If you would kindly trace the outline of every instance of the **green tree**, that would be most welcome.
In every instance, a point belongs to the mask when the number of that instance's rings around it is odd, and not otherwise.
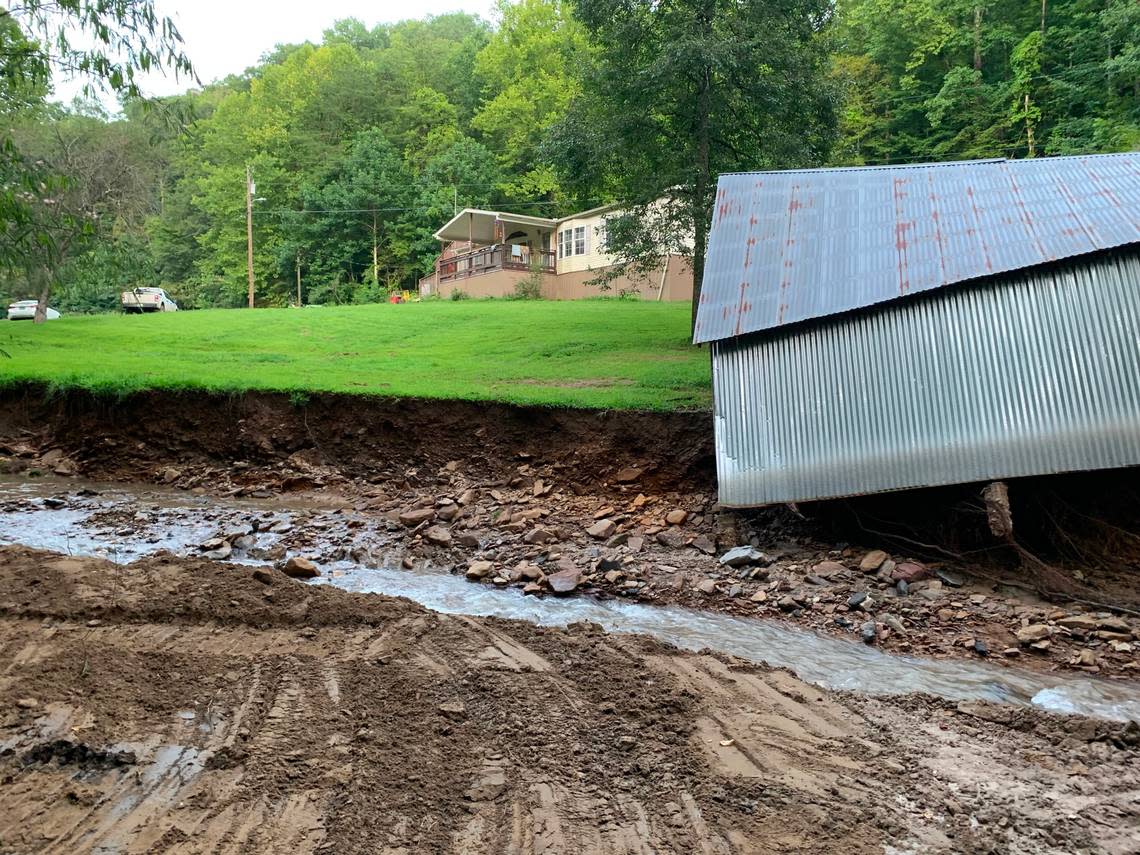
[[[476,17],[459,12],[415,21],[402,21],[387,29],[387,48],[377,52],[374,58],[380,79],[381,90],[387,96],[390,111],[396,112],[418,88],[428,87],[443,94],[457,108],[460,121],[465,129],[478,104],[480,95],[478,80],[474,72],[475,57],[490,37],[488,25]]]
[[[411,177],[397,151],[377,128],[359,133],[345,158],[329,168],[300,193],[304,212],[295,218],[296,224],[290,232],[307,267],[312,297],[323,301],[331,296],[334,302],[348,302],[353,299],[352,284],[369,283],[373,297],[379,295],[382,282],[403,280],[408,271],[412,237],[407,222],[407,212],[414,193]]]
[[[30,108],[43,99],[51,66],[84,78],[86,94],[107,90],[124,98],[140,98],[139,76],[166,67],[178,75],[193,77],[192,65],[182,49],[181,37],[171,19],[157,14],[153,0],[24,0],[0,13],[0,103],[24,102]],[[60,192],[65,182],[50,162],[43,167],[21,154],[13,137],[0,131],[0,213],[4,240],[0,245],[0,263],[22,267],[28,280],[36,283],[38,294],[37,323],[44,320],[46,306],[62,262],[92,228],[88,218],[94,213],[80,204],[94,197],[81,190],[65,194]]]
[[[556,198],[558,190],[556,172],[542,156],[539,148],[548,129],[563,116],[580,90],[579,73],[589,49],[585,30],[572,14],[571,4],[562,0],[499,0],[497,8],[500,21],[498,29],[476,57],[475,70],[482,84],[485,98],[471,123],[495,153],[506,177],[505,193],[518,198]]]
[[[1009,118],[1011,126],[1017,128],[1024,127],[1024,138],[1028,157],[1034,157],[1037,151],[1035,129],[1042,119],[1042,110],[1034,99],[1035,81],[1041,76],[1044,36],[1041,31],[1032,31],[1025,36],[1015,48],[1011,56],[1013,75],[1010,87],[1012,102]]]
[[[387,31],[382,27],[377,27],[371,30],[358,18],[349,18],[336,21],[333,26],[325,30],[323,34],[323,44],[345,43],[361,52],[380,50],[388,46],[389,40]]]
[[[463,136],[459,127],[458,110],[443,93],[426,86],[412,92],[406,104],[400,108],[394,136],[408,161],[420,167],[429,159],[452,145]]]
[[[832,74],[847,95],[842,145],[837,148],[837,162],[849,163],[1094,152],[1135,148],[1140,141],[1137,45],[1140,41],[1140,6],[1131,0],[1056,0],[1047,4],[998,2],[994,0],[847,0],[839,4]]]
[[[825,0],[800,0],[740,2],[733,0],[579,0],[575,9],[594,42],[593,59],[568,117],[555,128],[547,151],[575,186],[615,197],[628,211],[607,233],[607,246],[623,268],[659,265],[663,242],[691,250],[694,285],[693,317],[698,303],[716,175],[723,171],[817,165],[827,157],[836,124],[834,99],[825,77],[825,52],[819,29],[829,7]],[[669,197],[666,205],[652,203],[661,196]]]
[[[485,146],[468,138],[463,138],[429,160],[419,177],[415,208],[409,215],[412,239],[411,250],[416,271],[420,274],[428,273],[439,251],[439,245],[432,233],[463,207],[490,208],[503,201],[499,188],[506,182],[494,156]]]

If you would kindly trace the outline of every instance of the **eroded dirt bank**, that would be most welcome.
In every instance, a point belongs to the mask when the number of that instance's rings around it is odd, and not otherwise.
[[[144,394],[113,402],[78,393],[51,397],[32,387],[0,393],[0,469],[31,477],[45,473],[160,484],[193,495],[255,496],[267,501],[307,501],[340,513],[340,518],[305,520],[284,538],[283,547],[320,565],[347,558],[360,563],[440,567],[468,575],[473,583],[519,587],[542,598],[553,593],[618,597],[646,603],[672,603],[800,624],[902,653],[981,659],[1130,680],[1140,674],[1140,620],[1136,616],[1135,536],[1117,524],[1093,533],[1109,547],[1105,560],[1080,562],[1082,602],[1043,599],[1034,591],[1036,575],[991,559],[991,553],[963,547],[958,559],[922,549],[932,524],[905,521],[917,508],[943,526],[960,496],[915,503],[913,494],[812,508],[806,517],[784,508],[743,515],[722,513],[716,504],[708,414],[599,413],[452,402],[388,401],[332,396]],[[240,520],[203,538],[203,550],[219,558],[240,554],[251,520]],[[140,507],[96,514],[113,546],[115,525],[162,528],[164,516]],[[56,507],[81,507],[85,503],[62,486]],[[1029,483],[1016,486],[1014,496],[1037,491]],[[984,508],[966,508],[982,523]],[[279,561],[285,553],[250,557]],[[854,518],[863,528],[836,524]]]
[[[404,601],[300,583],[277,571],[161,556],[127,566],[8,547],[0,557],[0,850],[7,852],[591,852],[971,852],[1132,853],[1140,843],[1136,727],[974,704],[953,705],[921,697],[887,700],[824,693],[790,676],[719,656],[686,654],[642,638],[608,635],[586,624],[560,630],[507,621],[442,616]]]
[[[235,395],[194,392],[145,392],[121,398],[103,398],[76,391],[52,395],[35,386],[0,391],[0,436],[11,442],[32,441],[35,446],[63,448],[91,477],[138,481],[169,466],[229,466],[236,460],[252,466],[279,464],[298,454],[334,469],[339,478],[401,484],[433,479],[435,469],[460,459],[469,475],[487,481],[513,477],[520,461],[533,459],[560,472],[561,487],[594,493],[623,468],[638,467],[645,486],[671,488],[683,483],[693,490],[714,490],[715,471],[708,413],[658,413],[513,406],[489,403],[367,398],[331,394],[293,395],[253,392]],[[295,490],[306,485],[301,479],[285,487]]]

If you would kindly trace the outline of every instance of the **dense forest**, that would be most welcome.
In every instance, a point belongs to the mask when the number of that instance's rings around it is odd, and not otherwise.
[[[57,250],[54,305],[65,311],[107,311],[124,287],[162,284],[184,307],[241,306],[246,292],[246,173],[254,180],[254,263],[259,305],[285,305],[295,298],[299,276],[305,303],[381,301],[391,288],[410,288],[430,268],[438,248],[431,234],[459,208],[500,206],[523,213],[555,215],[614,201],[633,204],[689,181],[689,172],[665,168],[687,134],[685,114],[666,105],[685,102],[684,80],[696,54],[703,64],[698,98],[711,98],[716,109],[699,115],[714,147],[702,146],[706,172],[731,168],[874,164],[989,157],[1030,157],[1140,148],[1140,5],[1134,0],[855,0],[743,4],[717,0],[616,4],[590,0],[502,0],[494,23],[461,13],[370,27],[355,19],[333,23],[318,44],[280,45],[248,71],[157,102],[126,98],[120,114],[108,115],[92,101],[54,104],[51,91],[0,81],[6,147],[59,181],[55,201],[76,233]],[[8,263],[0,283],[9,298],[35,296],[26,266]],[[12,54],[28,35],[0,16],[0,57]],[[656,120],[651,135],[627,125],[630,113]],[[629,37],[654,46],[653,53],[625,50]],[[598,131],[626,120],[627,137]],[[799,29],[777,26],[779,15],[797,17]],[[700,186],[693,207],[701,211],[709,190]],[[621,179],[625,168],[641,177],[636,187]],[[744,21],[741,6],[765,11]],[[735,95],[716,100],[731,85]]]

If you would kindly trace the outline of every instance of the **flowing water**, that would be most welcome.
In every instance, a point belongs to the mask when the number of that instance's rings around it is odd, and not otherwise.
[[[315,584],[332,584],[353,591],[405,597],[439,612],[520,619],[551,626],[590,621],[610,631],[648,634],[689,650],[708,648],[791,670],[803,679],[825,687],[877,694],[924,692],[955,700],[987,700],[1122,720],[1140,720],[1140,684],[1034,672],[967,660],[938,660],[890,655],[869,646],[798,629],[777,621],[745,618],[672,606],[655,606],[587,597],[536,599],[515,590],[470,583],[442,568],[397,569],[388,562],[328,560],[322,564],[325,575]],[[124,563],[160,550],[195,555],[202,540],[254,518],[259,520],[258,547],[271,548],[282,535],[264,531],[274,522],[316,532],[327,542],[371,543],[381,555],[390,536],[382,526],[372,531],[364,521],[300,503],[206,499],[170,490],[0,478],[0,541],[67,553],[98,556]],[[48,508],[43,501],[56,496],[67,499],[64,507]],[[75,493],[83,485],[93,492],[85,496]],[[263,563],[250,558],[236,558],[244,563]]]

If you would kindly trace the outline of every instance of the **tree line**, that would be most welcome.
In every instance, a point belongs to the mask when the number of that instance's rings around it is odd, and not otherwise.
[[[698,278],[716,175],[725,171],[1131,150],[1140,146],[1140,5],[1133,0],[604,0],[501,0],[493,24],[463,13],[368,27],[356,19],[335,22],[317,43],[278,46],[251,69],[172,98],[144,100],[135,86],[136,73],[163,65],[192,72],[176,30],[145,0],[112,4],[75,0],[54,4],[104,40],[82,51],[59,43],[49,21],[33,14],[46,4],[25,1],[0,16],[0,287],[10,298],[33,297],[54,286],[53,304],[69,312],[113,309],[120,289],[161,284],[186,307],[239,306],[246,297],[246,170],[253,176],[254,269],[259,305],[284,305],[296,299],[299,278],[305,303],[381,301],[391,289],[413,288],[439,252],[431,233],[466,205],[552,217],[615,201],[629,212],[606,232],[610,246],[628,266],[654,262],[665,235],[688,235]],[[122,97],[122,113],[109,116],[91,100],[53,104],[47,62],[62,59]]]

